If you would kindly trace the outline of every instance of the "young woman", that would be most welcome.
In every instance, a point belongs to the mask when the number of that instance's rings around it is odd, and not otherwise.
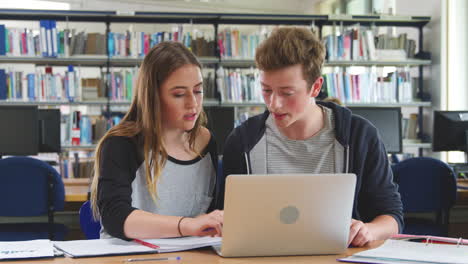
[[[94,217],[100,218],[102,226],[101,238],[112,236],[124,239],[141,238],[158,238],[184,236],[221,235],[223,212],[218,210],[212,211],[215,207],[217,153],[214,140],[208,129],[203,126],[206,120],[202,107],[203,99],[203,81],[200,64],[192,53],[179,42],[163,42],[152,48],[142,63],[137,81],[135,94],[129,111],[119,124],[109,130],[99,143],[96,152],[95,173],[91,189],[91,198]]]

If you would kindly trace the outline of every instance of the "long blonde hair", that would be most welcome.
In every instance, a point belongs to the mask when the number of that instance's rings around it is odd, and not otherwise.
[[[110,137],[115,136],[128,137],[141,136],[143,144],[145,172],[147,188],[153,199],[156,200],[157,194],[156,186],[157,182],[168,156],[161,137],[163,128],[161,121],[162,114],[161,107],[160,88],[162,84],[169,76],[172,72],[185,65],[193,65],[198,66],[201,70],[201,65],[195,56],[183,45],[177,42],[162,42],[151,49],[144,59],[140,68],[136,84],[134,96],[129,110],[119,124],[111,128],[103,137],[97,145],[95,156],[94,173],[91,188],[91,204],[94,218],[98,219],[100,215],[97,203],[97,191],[101,166],[101,158],[103,142]],[[195,151],[195,139],[199,132],[201,127],[206,124],[206,116],[202,109],[199,117],[196,122],[194,128],[189,132],[189,145],[191,150]]]

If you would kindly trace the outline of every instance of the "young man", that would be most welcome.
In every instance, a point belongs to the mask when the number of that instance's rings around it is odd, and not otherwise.
[[[325,55],[324,47],[313,33],[306,29],[296,28],[278,28],[256,49],[256,63],[261,72],[260,78],[264,100],[268,109],[265,113],[251,118],[235,129],[226,140],[223,158],[223,169],[224,177],[231,174],[290,173],[353,173],[357,175],[357,184],[353,208],[353,218],[350,228],[349,244],[360,247],[373,240],[386,239],[402,230],[403,220],[401,198],[393,181],[393,177],[386,151],[375,127],[366,120],[352,114],[348,109],[332,103],[316,102],[315,97],[319,94],[323,81],[321,70]]]

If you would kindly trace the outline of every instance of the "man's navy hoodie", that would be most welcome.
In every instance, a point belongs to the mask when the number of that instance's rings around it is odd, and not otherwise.
[[[349,109],[337,105],[333,103],[318,102],[316,103],[332,109],[335,116],[335,133],[336,139],[344,148],[344,163],[345,173],[355,173],[357,178],[353,209],[353,218],[365,222],[369,222],[379,215],[390,215],[397,221],[400,233],[403,228],[403,216],[401,199],[396,186],[393,181],[393,176],[385,148],[378,134],[377,130],[370,122],[359,116],[353,115]],[[223,174],[222,181],[218,183],[219,192],[217,208],[222,209],[224,204],[225,176],[232,174],[247,174],[252,171],[250,157],[250,152],[253,148],[265,134],[266,127],[265,122],[270,113],[266,110],[265,113],[250,118],[231,132],[225,143],[223,157]]]

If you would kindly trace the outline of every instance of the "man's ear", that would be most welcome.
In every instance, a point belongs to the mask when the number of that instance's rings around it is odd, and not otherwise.
[[[311,88],[311,97],[315,97],[314,98],[318,96],[321,90],[324,79],[320,75],[320,77],[316,79],[316,80],[313,84]]]

